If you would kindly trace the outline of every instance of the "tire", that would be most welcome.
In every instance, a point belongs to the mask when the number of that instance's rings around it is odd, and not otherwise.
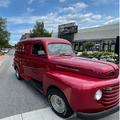
[[[21,78],[18,67],[16,67],[15,72],[16,77],[18,80],[22,80],[22,76]]]
[[[63,93],[56,89],[51,89],[48,93],[48,102],[53,111],[59,116],[63,118],[65,118],[70,117],[73,113],[73,111],[70,106],[66,98]]]

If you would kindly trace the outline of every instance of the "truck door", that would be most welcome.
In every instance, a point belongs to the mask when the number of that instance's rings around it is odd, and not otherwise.
[[[29,70],[28,63],[30,50],[30,45],[28,45],[24,48],[24,52],[22,58],[22,62],[23,70],[25,75],[29,76]]]
[[[44,50],[45,53],[45,50],[43,44],[36,44],[38,43],[34,44],[33,43],[31,53],[28,61],[29,63],[28,62],[29,66],[29,76],[34,79],[39,81],[42,82],[44,74],[47,69],[46,61],[46,57],[44,56],[39,56],[37,55],[38,51]]]

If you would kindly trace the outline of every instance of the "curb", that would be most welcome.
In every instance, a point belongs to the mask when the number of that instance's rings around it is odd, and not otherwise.
[[[0,67],[1,67],[3,62],[6,57],[7,56],[1,56],[0,59]]]

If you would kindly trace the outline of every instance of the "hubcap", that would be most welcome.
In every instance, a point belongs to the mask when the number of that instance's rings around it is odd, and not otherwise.
[[[51,104],[52,106],[57,112],[62,113],[65,111],[66,106],[63,100],[63,99],[56,95],[52,95],[51,98]]]
[[[17,79],[19,77],[19,73],[17,67],[16,69],[16,73]]]

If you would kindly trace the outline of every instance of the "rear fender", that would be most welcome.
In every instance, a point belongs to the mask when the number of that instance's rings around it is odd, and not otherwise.
[[[16,66],[17,68],[18,66],[19,72],[21,77],[25,79],[27,82],[30,78],[29,77],[25,75],[23,69],[21,61],[17,59],[15,59],[14,62],[14,70]]]
[[[15,59],[14,62],[15,66],[14,67],[15,70],[16,66],[19,70],[20,74],[21,77],[23,75],[23,71],[22,64],[20,61],[21,60]]]

